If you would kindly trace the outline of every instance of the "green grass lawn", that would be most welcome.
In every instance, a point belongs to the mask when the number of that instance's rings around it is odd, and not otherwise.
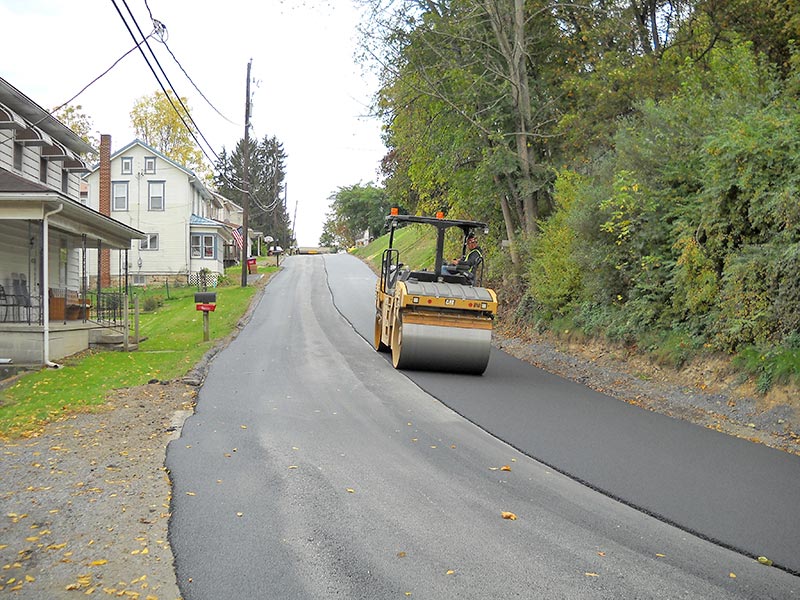
[[[434,227],[418,224],[412,224],[395,231],[393,245],[399,252],[401,262],[416,270],[427,269],[432,269],[435,261],[436,231]],[[379,270],[383,251],[388,247],[389,234],[385,234],[372,242],[368,246],[354,250],[353,254],[368,262],[374,269]]]
[[[89,352],[64,360],[62,370],[46,369],[23,376],[14,384],[0,392],[0,436],[22,435],[40,428],[43,424],[76,410],[86,409],[102,404],[110,390],[141,385],[153,379],[166,380],[177,378],[187,373],[216,341],[228,335],[245,312],[256,290],[253,285],[243,288],[235,282],[231,285],[216,288],[218,308],[210,314],[210,342],[203,342],[202,312],[196,310],[193,295],[197,290],[193,287],[169,288],[169,295],[164,287],[136,290],[140,297],[140,311],[145,297],[159,297],[162,304],[154,311],[141,313],[139,330],[142,340],[136,352]],[[259,261],[259,273],[276,271],[275,266],[263,267],[264,261]]]

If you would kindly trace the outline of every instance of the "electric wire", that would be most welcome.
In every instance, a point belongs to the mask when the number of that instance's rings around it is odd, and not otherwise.
[[[203,139],[209,150],[214,156],[218,163],[219,157],[215,151],[193,119],[188,109],[175,91],[175,88],[161,65],[155,53],[143,33],[126,0],[121,0],[140,35],[143,39],[144,43],[163,76],[166,82],[184,111],[184,113],[194,127],[194,130],[187,124],[183,114],[180,113],[161,80],[158,76],[141,47],[140,50],[148,65],[171,104],[202,152],[209,160],[213,165],[215,161],[211,158],[197,138],[196,132]],[[136,37],[116,4],[116,0],[111,0],[123,20],[133,39],[136,41]]]
[[[139,47],[144,41],[143,40],[130,49],[117,59],[113,64],[87,84],[79,91],[66,101],[50,111],[47,115],[32,125],[37,126],[58,111],[66,106],[78,97],[90,87],[108,73],[120,62]],[[148,38],[154,35],[155,30],[147,36]]]
[[[150,45],[146,40],[157,32],[167,29],[160,22],[153,18],[148,5],[147,7],[154,24],[154,32],[149,36],[145,37],[126,0],[120,0],[128,12],[133,23],[143,38],[132,51],[138,47],[145,61],[174,110],[201,151],[212,165],[219,163],[220,159],[191,116],[188,109],[178,95]],[[178,109],[141,46],[142,44],[146,46],[166,81],[188,118],[215,158],[216,162],[203,147],[192,129],[185,120],[183,115]],[[275,198],[267,207],[255,196],[250,192],[239,187],[224,174],[220,170],[220,176],[234,189],[243,193],[247,193],[256,206],[265,213],[274,210],[279,202],[279,197]],[[111,1],[132,38],[136,43],[136,36],[116,2],[116,0]]]
[[[166,26],[163,23],[152,17],[152,13],[150,13],[154,28],[157,31],[156,40],[163,44],[165,48],[184,75],[198,93],[213,110],[224,120],[234,125],[242,125],[231,120],[218,110],[216,106],[212,103],[198,86],[183,66],[171,49],[167,43],[168,34]]]

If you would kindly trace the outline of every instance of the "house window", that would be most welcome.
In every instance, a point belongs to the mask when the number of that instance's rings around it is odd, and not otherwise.
[[[133,157],[121,157],[121,175],[129,175],[133,174]]]
[[[133,281],[133,285],[138,286],[143,286],[147,283],[145,275],[137,274],[132,275]]]
[[[20,171],[22,170],[23,156],[23,145],[19,143],[15,142],[13,145],[13,165],[16,170]]]
[[[112,182],[112,210],[117,211],[128,211],[128,182]]]
[[[146,239],[140,240],[140,250],[158,250],[159,246],[158,235],[157,233],[148,233]]]
[[[164,211],[164,191],[165,183],[162,181],[150,181],[148,184],[148,209],[152,211]]]
[[[191,254],[192,258],[201,258],[212,259],[216,258],[216,246],[215,242],[216,236],[212,234],[193,234],[191,237]]]
[[[144,157],[144,170],[145,174],[156,174],[156,157]]]
[[[48,161],[42,157],[40,160],[40,172],[39,177],[41,182],[46,184],[47,182]]]
[[[69,190],[69,173],[66,169],[62,169],[61,176],[61,191],[66,194],[67,194]]]

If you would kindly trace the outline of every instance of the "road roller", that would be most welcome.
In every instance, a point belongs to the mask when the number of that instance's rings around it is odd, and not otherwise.
[[[478,232],[488,232],[487,224],[475,221],[444,219],[441,214],[434,217],[392,214],[386,218],[389,229],[389,245],[382,255],[380,275],[376,285],[376,306],[374,344],[377,351],[391,353],[393,366],[398,369],[429,370],[480,375],[485,371],[489,360],[492,329],[497,310],[497,297],[495,291],[481,286],[484,269],[483,257],[478,252],[479,260],[463,260],[451,263],[443,259],[446,230],[457,227],[463,237],[462,260],[471,257],[467,242]],[[437,229],[434,270],[414,270],[400,262],[399,251],[393,247],[395,229],[410,223],[430,225]]]

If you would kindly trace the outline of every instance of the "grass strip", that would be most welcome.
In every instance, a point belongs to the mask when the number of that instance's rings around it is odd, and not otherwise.
[[[140,342],[138,352],[118,352],[87,351],[64,360],[62,369],[45,369],[21,376],[14,384],[0,391],[0,436],[8,438],[35,434],[47,423],[74,412],[91,409],[103,404],[108,393],[113,390],[146,384],[153,379],[168,380],[182,377],[193,367],[208,349],[231,332],[247,309],[256,291],[256,287],[229,286],[216,288],[217,308],[210,315],[210,341],[203,342],[202,312],[196,310],[194,300],[195,287],[170,287],[168,294],[165,288],[151,288],[136,291],[143,297],[158,297],[160,305],[153,312],[140,313]],[[259,273],[276,272],[276,267],[259,265]]]

